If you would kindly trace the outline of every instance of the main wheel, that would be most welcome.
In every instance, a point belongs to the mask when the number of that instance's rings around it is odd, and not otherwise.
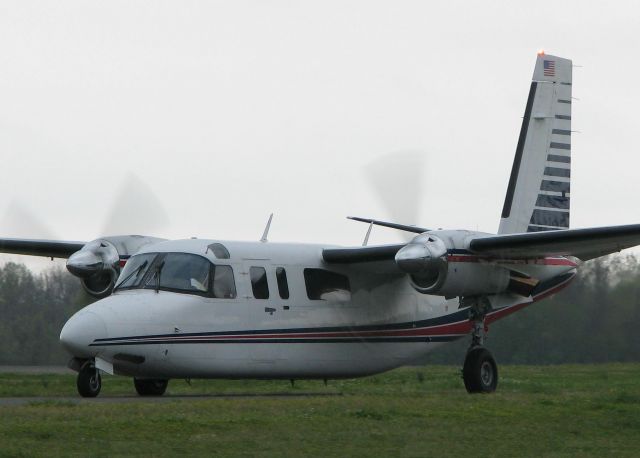
[[[168,380],[158,379],[138,379],[134,378],[134,385],[137,392],[140,396],[160,396],[164,394],[166,390],[168,384]]]
[[[463,376],[465,387],[469,393],[489,393],[495,391],[498,383],[498,372],[497,365],[494,358],[486,348],[480,347],[470,349],[466,356],[463,369]]]
[[[77,378],[77,389],[79,394],[83,397],[96,397],[99,393],[101,389],[101,378],[98,370],[90,366],[86,366],[79,371]]]

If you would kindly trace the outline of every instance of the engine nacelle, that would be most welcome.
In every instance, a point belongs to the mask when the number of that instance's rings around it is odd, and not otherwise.
[[[119,274],[115,269],[104,269],[90,277],[82,279],[81,282],[84,290],[90,295],[95,298],[100,299],[108,296],[112,293],[114,286]]]
[[[412,286],[418,291],[424,294],[432,294],[448,297],[480,295],[501,293],[508,289],[511,281],[511,272],[505,268],[489,264],[453,262],[446,262],[446,267],[438,271],[438,275],[434,278],[432,274],[423,275],[419,273],[410,275]]]
[[[436,235],[432,233],[424,233],[416,237],[408,244],[397,252],[395,259],[396,263],[401,270],[409,274],[412,286],[420,293],[438,295],[449,297],[497,294],[508,290],[515,293],[527,296],[537,284],[537,280],[531,278],[490,262],[485,262],[473,256],[457,255],[455,249],[463,247],[465,234],[458,231],[452,231]],[[447,243],[437,235],[445,236],[451,246],[447,247]]]
[[[165,240],[153,237],[134,235],[124,236],[108,237],[95,240],[86,244],[82,249],[72,254],[67,261],[67,268],[74,276],[79,277],[86,292],[96,298],[103,298],[110,295],[122,268],[128,257],[139,251],[142,247],[151,243],[155,243]]]

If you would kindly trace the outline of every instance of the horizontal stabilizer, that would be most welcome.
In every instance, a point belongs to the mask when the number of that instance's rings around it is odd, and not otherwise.
[[[25,255],[49,257],[62,258],[67,258],[75,252],[80,250],[88,242],[68,241],[36,240],[32,239],[19,239],[7,238],[5,239],[0,239],[0,253],[4,253]]]
[[[397,223],[388,222],[372,219],[357,217],[348,216],[347,218],[353,220],[366,223],[400,230],[420,234],[429,231],[430,229],[423,228],[415,226],[399,224]]]
[[[547,256],[573,256],[585,261],[601,256],[620,251],[640,244],[640,224],[592,228],[563,230],[499,235],[474,239],[470,242],[469,249],[475,253],[484,254],[494,257],[509,258],[535,258]]]

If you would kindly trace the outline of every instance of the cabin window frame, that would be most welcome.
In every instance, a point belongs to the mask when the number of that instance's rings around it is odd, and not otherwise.
[[[146,267],[141,279],[137,281],[134,285],[123,287],[115,287],[114,292],[147,289],[193,295],[215,299],[235,299],[238,297],[234,271],[232,266],[228,264],[218,264],[214,263],[208,258],[199,254],[184,252],[152,252],[150,253],[142,253],[134,255],[129,259],[133,259],[138,256],[153,256],[152,260]],[[198,258],[206,262],[206,267],[208,267],[207,280],[207,289],[200,291],[194,285],[194,289],[190,288],[180,288],[163,285],[156,285],[155,277],[158,267],[162,265],[168,257],[175,255],[183,255]],[[217,296],[215,291],[216,271],[219,266],[227,272],[227,280],[230,280],[230,297],[221,297]],[[162,283],[162,277],[164,266],[160,272],[160,283]],[[193,276],[190,280],[196,280]]]
[[[323,268],[313,267],[303,268],[303,275],[307,298],[312,301],[343,302],[350,302],[352,295],[351,283],[348,275]],[[323,298],[322,295],[334,292],[339,293],[342,291],[348,293],[348,298]],[[324,282],[324,284],[319,286],[319,282]],[[346,285],[346,288],[339,287]],[[331,280],[337,280],[332,283]],[[321,278],[323,274],[325,277]]]
[[[251,285],[252,294],[254,299],[261,300],[268,300],[270,297],[270,292],[268,279],[267,272],[265,266],[249,266],[249,278]],[[259,276],[259,277],[254,276],[254,271]]]
[[[280,299],[284,300],[288,300],[290,297],[290,292],[288,278],[286,268],[282,266],[276,266],[275,272],[277,287]]]

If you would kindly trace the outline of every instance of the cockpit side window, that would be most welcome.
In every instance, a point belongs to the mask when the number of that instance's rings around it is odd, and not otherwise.
[[[213,297],[218,298],[236,298],[236,293],[235,281],[234,277],[232,267],[227,265],[217,265],[214,267],[213,288]]]
[[[145,288],[157,288],[167,290],[191,292],[193,293],[207,295],[210,287],[212,264],[206,259],[200,256],[187,253],[167,253],[162,261],[157,263],[152,269],[151,276],[145,279]]]

